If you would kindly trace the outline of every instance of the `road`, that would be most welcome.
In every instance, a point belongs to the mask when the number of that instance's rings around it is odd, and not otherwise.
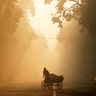
[[[95,92],[96,89],[93,90],[95,91],[89,91],[91,90],[87,91],[82,90],[84,91],[77,89],[67,89],[67,88],[60,90],[56,90],[58,89],[54,88],[51,90],[47,90],[49,89],[44,90],[40,89],[25,89],[21,90],[23,89],[19,90],[21,89],[11,90],[1,90],[0,92],[0,96],[96,96],[96,90]]]

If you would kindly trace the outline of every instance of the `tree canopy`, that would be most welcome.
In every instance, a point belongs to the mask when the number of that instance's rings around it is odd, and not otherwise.
[[[96,29],[95,25],[96,27],[96,21],[95,23],[96,19],[96,10],[95,12],[96,6],[96,1],[92,0],[57,0],[57,3],[55,7],[56,9],[56,13],[53,13],[52,15],[52,19],[53,23],[58,23],[58,27],[62,28],[64,24],[64,22],[68,22],[73,19],[77,20],[80,25],[81,29],[81,32],[84,32],[85,27],[87,30],[88,28],[88,30],[94,38],[95,36],[96,38]],[[64,4],[68,1],[74,2],[74,4],[68,8],[66,8],[65,9]],[[49,0],[45,0],[46,2],[49,1]],[[51,1],[53,0],[50,0]]]
[[[5,0],[0,0],[0,32],[4,32],[2,33],[7,32],[11,32],[11,33],[15,31],[16,31],[17,25],[18,27],[17,22],[18,24],[20,17],[21,19],[22,13],[22,12],[18,6],[16,6],[16,2],[18,1],[14,0],[9,0],[11,1]]]

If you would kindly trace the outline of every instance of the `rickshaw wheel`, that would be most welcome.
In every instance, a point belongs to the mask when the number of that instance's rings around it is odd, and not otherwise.
[[[41,83],[41,88],[44,89],[46,88],[44,79]]]
[[[58,89],[63,89],[63,83],[61,82],[62,83],[58,83],[57,86]]]

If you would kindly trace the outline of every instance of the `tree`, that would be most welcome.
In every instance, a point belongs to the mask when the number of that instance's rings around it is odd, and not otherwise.
[[[0,33],[3,32],[4,33],[5,32],[9,32],[10,33],[15,32],[18,25],[17,25],[19,21],[20,17],[21,19],[22,13],[22,12],[18,6],[16,6],[16,2],[18,2],[16,0],[12,0],[8,1],[9,0],[2,0],[4,1],[0,0]]]
[[[5,51],[6,47],[9,42],[9,40],[12,36],[13,35],[11,34],[16,32],[16,28],[18,27],[18,23],[20,19],[22,16],[22,12],[20,8],[16,5],[17,1],[18,0],[0,0],[0,81],[1,81],[3,72],[3,68],[5,65],[4,64],[5,60],[6,62],[5,57],[6,56]]]
[[[64,24],[65,21],[69,21],[73,19],[77,20],[79,23],[81,27],[81,32],[84,32],[85,27],[87,29],[88,29],[92,36],[96,37],[96,29],[95,25],[96,27],[96,21],[95,23],[96,19],[96,11],[95,13],[96,5],[96,1],[92,0],[69,0],[67,1],[74,2],[74,4],[68,8],[67,9],[64,7],[64,3],[65,4],[67,0],[57,0],[56,8],[57,12],[52,14],[52,19],[53,23],[58,23],[60,28],[62,28]]]
[[[29,55],[27,56],[31,58],[26,59],[25,59],[25,61],[30,59],[31,62],[28,66],[35,61],[35,57],[38,62],[37,57],[37,56],[41,55],[41,53],[45,51],[47,42],[46,43],[46,39],[42,36],[37,34],[28,21],[27,10],[29,10],[31,15],[34,16],[35,14],[35,9],[33,0],[0,0],[0,85],[1,83],[6,85],[6,83],[10,83],[10,84],[14,82],[15,80],[14,81],[15,77],[17,81],[18,81],[16,77],[17,73],[19,76],[18,71],[18,70],[21,66],[24,58],[26,55],[26,58],[27,58],[26,54],[29,50],[29,48],[31,52],[32,50],[32,54],[30,51],[30,57]],[[30,46],[32,46],[32,49],[30,49]],[[21,68],[20,71],[21,73]],[[38,38],[40,39],[37,39]],[[29,69],[28,70],[29,72]],[[25,77],[25,74],[24,75]]]

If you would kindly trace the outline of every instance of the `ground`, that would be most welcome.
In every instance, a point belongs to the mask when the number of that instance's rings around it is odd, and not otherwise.
[[[1,89],[0,94],[0,96],[96,96],[96,87],[84,87],[80,88],[82,87],[75,88],[71,88],[73,87],[67,88],[68,87],[64,88],[61,90],[56,90],[55,88],[56,94],[54,94],[54,90],[53,89],[51,90],[46,89],[44,90],[40,88],[27,88],[21,89],[23,88],[19,89],[21,88],[17,89],[19,88],[16,89],[12,88]]]

